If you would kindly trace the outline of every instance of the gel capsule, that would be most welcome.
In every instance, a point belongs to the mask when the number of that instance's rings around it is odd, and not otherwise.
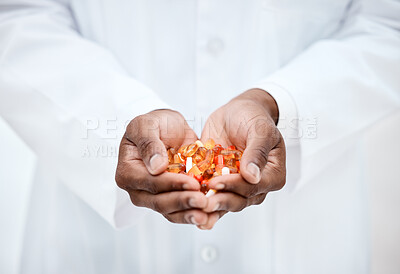
[[[183,156],[186,151],[188,146],[186,145],[184,145],[180,147],[178,151],[179,154],[180,152],[181,156],[182,154]]]
[[[184,153],[181,154],[186,157],[190,157],[194,155],[197,151],[199,147],[196,143],[194,143],[189,145]]]
[[[170,164],[174,163],[174,158],[175,150],[174,148],[169,148],[171,149],[168,149],[167,153],[168,155],[168,159]]]
[[[212,163],[206,160],[204,160],[200,162],[197,165],[197,166],[202,173],[206,171],[206,170],[210,168],[211,164]]]
[[[193,158],[193,163],[197,164],[205,159],[198,154],[194,154],[192,158]]]
[[[203,172],[203,178],[206,180],[208,180],[212,178],[213,176],[214,171],[212,170],[214,169],[210,168],[206,170]]]
[[[197,166],[198,165],[194,165],[188,172],[188,174],[193,174],[194,176],[199,175],[201,175],[202,172],[201,172]]]
[[[204,159],[206,156],[207,151],[210,151],[208,150],[204,147],[199,147],[199,148],[196,153],[196,155],[198,155]]]
[[[183,158],[180,153],[178,153],[174,155],[173,160],[174,163],[184,163],[185,161]]]
[[[203,180],[201,183],[201,187],[200,191],[204,193],[205,194],[207,193],[208,189],[208,182],[207,180]]]
[[[169,172],[176,173],[180,173],[181,171],[184,172],[185,170],[185,165],[181,163],[176,163],[168,165],[167,170]]]
[[[215,144],[215,141],[212,139],[208,139],[204,145],[206,149],[210,149],[209,150],[214,148]]]
[[[215,145],[213,149],[212,149],[215,155],[219,155],[220,153],[223,149],[223,148],[220,144],[216,144],[218,145]]]

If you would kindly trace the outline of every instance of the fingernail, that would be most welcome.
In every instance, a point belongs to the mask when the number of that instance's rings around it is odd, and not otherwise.
[[[217,190],[221,190],[225,188],[225,185],[223,184],[220,184],[216,185],[215,189]]]
[[[213,211],[217,211],[218,210],[220,205],[218,204],[220,203],[218,203],[214,206]]]
[[[154,155],[150,158],[149,165],[150,163],[150,169],[153,171],[157,170],[159,166],[161,166],[163,164],[163,160],[161,156],[162,155],[156,154]]]
[[[198,224],[196,221],[194,216],[191,216],[190,218],[190,222],[195,225],[199,225]]]
[[[253,163],[249,163],[247,166],[247,168],[250,174],[254,176],[256,178],[256,182],[254,183],[258,183],[260,180],[260,171],[259,167],[255,164]]]
[[[202,230],[207,230],[207,227],[203,225],[199,225],[198,228]]]

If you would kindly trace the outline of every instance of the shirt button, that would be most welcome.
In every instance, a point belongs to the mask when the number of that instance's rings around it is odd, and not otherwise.
[[[207,263],[211,263],[215,261],[217,259],[218,255],[218,253],[216,248],[212,246],[204,246],[201,250],[201,254],[200,254],[203,261]]]
[[[209,40],[207,44],[207,48],[208,52],[214,55],[218,55],[220,53],[224,50],[224,44],[222,40],[217,38]]]

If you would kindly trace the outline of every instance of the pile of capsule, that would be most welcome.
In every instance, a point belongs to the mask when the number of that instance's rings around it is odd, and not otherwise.
[[[187,145],[182,146],[177,150],[173,148],[168,149],[169,164],[167,170],[169,172],[186,174],[193,177],[198,180],[201,186],[201,190],[205,195],[210,190],[208,187],[208,181],[214,177],[227,174],[240,173],[240,162],[242,155],[242,151],[237,150],[235,146],[231,146],[224,148],[219,144],[215,144],[214,139],[210,139],[204,144],[200,141]]]

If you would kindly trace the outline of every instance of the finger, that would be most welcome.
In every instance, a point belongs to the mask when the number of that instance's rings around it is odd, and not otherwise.
[[[232,174],[216,177],[209,181],[209,188],[225,192],[233,192],[246,198],[250,198],[260,194],[281,189],[284,186],[286,177],[285,158],[285,151],[278,147],[271,150],[268,163],[262,172],[260,182],[257,184],[251,184],[245,180],[241,174]]]
[[[156,117],[160,126],[159,127],[159,136],[161,140],[167,148],[173,147],[176,148],[187,144],[194,143],[198,138],[196,134],[193,130],[188,124],[182,114],[176,111],[168,109],[161,109],[150,112],[149,115],[152,115]]]
[[[260,194],[256,196],[249,198],[245,198],[241,196],[234,193],[228,192],[220,192],[215,195],[209,198],[208,204],[204,211],[208,213],[218,211],[224,210],[222,211],[238,212],[251,205],[258,204],[262,202],[265,198],[266,194]]]
[[[224,210],[222,211],[238,212],[249,206],[259,204],[264,200],[267,194],[266,193],[260,194],[250,198],[245,198],[241,196],[234,193],[228,192],[220,192],[215,195],[209,198],[208,205],[203,211],[209,213]]]
[[[270,187],[270,182],[274,179],[263,175],[266,173],[264,169],[262,178],[258,184],[251,184],[246,181],[241,174],[233,174],[222,176],[216,177],[209,181],[209,188],[225,192],[232,192],[244,197],[245,198],[249,198],[257,195],[261,193],[265,193],[269,191]]]
[[[163,214],[168,214],[189,209],[195,209],[193,208],[204,209],[207,205],[208,201],[204,194],[198,191],[180,191],[168,192],[155,195],[145,191],[140,191],[136,190],[129,193],[133,204],[140,207],[146,207]]]
[[[200,225],[196,226],[200,229],[205,230],[210,230],[214,227],[216,223],[220,218],[228,212],[226,211],[218,211],[209,214],[208,217],[207,223],[203,224],[204,225]]]
[[[266,184],[268,187],[269,191],[273,191],[281,189],[285,185],[286,179],[286,153],[285,144],[283,138],[282,138],[275,148],[271,150],[269,155],[268,162],[263,172],[262,181],[266,180]]]
[[[176,212],[168,214],[164,214],[164,217],[168,220],[173,223],[189,224],[200,225],[204,225],[207,223],[208,219],[208,214],[198,209],[190,209],[192,210],[188,210]]]
[[[197,180],[189,176],[182,174],[180,174],[165,172],[159,175],[150,175],[144,164],[141,160],[132,160],[134,161],[123,162],[119,162],[116,175],[116,182],[119,187],[128,191],[137,190],[143,190],[155,194],[164,192],[184,190],[200,190],[200,185]]]
[[[215,142],[216,144],[220,144],[224,147],[225,147],[231,144],[226,141],[229,140],[229,139],[225,130],[224,127],[223,123],[220,121],[224,121],[224,117],[222,115],[222,118],[220,112],[216,111],[208,118],[202,131],[201,138],[201,140],[204,144],[208,139],[212,138]]]
[[[216,177],[209,181],[209,187],[216,190],[226,192],[231,192],[239,195],[245,198],[249,198],[254,196],[262,192],[266,192],[267,190],[265,186],[265,180],[256,185],[248,183],[240,174],[231,174],[229,175]]]
[[[145,165],[147,169],[152,175],[156,175],[162,173],[166,169],[168,165],[168,161],[167,152],[164,143],[160,139],[160,124],[159,119],[156,115],[146,114],[137,117],[131,121],[127,128],[125,136],[130,141],[137,146],[139,154]]]
[[[267,163],[268,159],[268,155],[270,151],[279,141],[281,137],[279,132],[276,128],[272,120],[267,118],[260,118],[253,121],[249,128],[247,140],[246,144],[247,146],[243,154],[241,161],[241,173],[244,178],[250,183],[255,184],[259,183],[261,179],[261,173]]]

